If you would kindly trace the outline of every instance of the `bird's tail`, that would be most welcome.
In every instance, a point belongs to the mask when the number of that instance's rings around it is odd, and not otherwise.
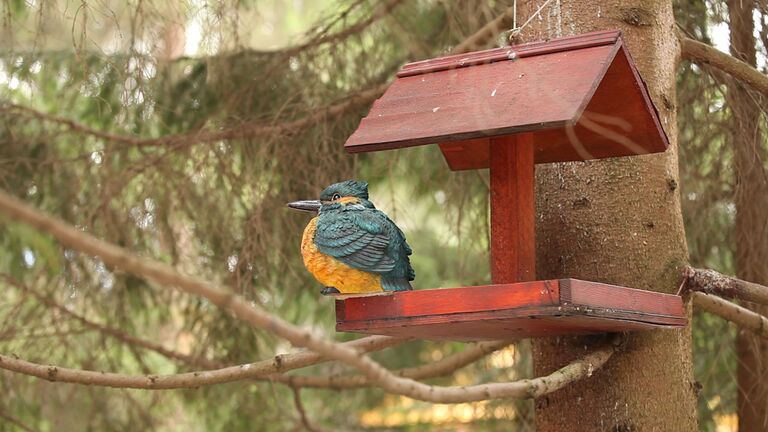
[[[381,279],[381,284],[384,291],[405,291],[414,290],[407,278],[387,278],[385,277]]]

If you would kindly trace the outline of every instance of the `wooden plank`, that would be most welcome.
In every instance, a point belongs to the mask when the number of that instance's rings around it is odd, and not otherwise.
[[[596,308],[615,309],[641,311],[645,313],[672,316],[685,316],[683,303],[680,296],[612,285],[572,279],[563,279],[559,282],[562,302],[578,305],[585,305]]]
[[[477,340],[551,336],[680,327],[688,325],[681,300],[678,296],[572,279],[539,281],[487,286],[400,292],[385,296],[350,298],[337,301],[337,330],[364,333],[446,340]]]
[[[497,137],[490,140],[491,225],[491,267],[492,281],[497,284],[535,280],[535,243],[534,174],[534,148],[533,137],[531,132],[514,136]]]
[[[490,138],[479,138],[470,140],[449,142],[439,144],[442,153],[450,169],[454,171],[485,168],[489,166],[490,154]]]
[[[685,319],[636,315],[629,318],[617,312],[609,313],[596,310],[590,315],[585,313],[573,314],[565,310],[559,310],[555,307],[535,309],[513,313],[509,311],[499,311],[495,313],[484,313],[462,314],[453,316],[448,320],[435,317],[416,317],[399,320],[389,320],[373,323],[361,321],[341,323],[337,324],[337,331],[396,336],[405,336],[433,340],[471,341],[501,339],[515,339],[533,337],[546,337],[607,332],[636,331],[683,327],[687,323]]]
[[[489,137],[534,132],[535,144],[534,158],[536,163],[585,160],[663,152],[669,143],[647,90],[618,34],[609,32],[595,39],[597,45],[563,40],[535,43],[520,51],[532,54],[519,56],[513,61],[495,61],[506,50],[498,49],[420,62],[403,68],[405,72],[374,105],[371,111],[344,146],[351,152],[374,151],[438,143],[451,170],[479,169],[489,167]],[[490,59],[496,63],[477,65]],[[453,68],[459,64],[475,66]],[[428,73],[412,74],[420,70]]]
[[[619,42],[617,53],[596,93],[590,100],[585,113],[597,114],[608,119],[602,123],[625,137],[633,139],[639,147],[643,148],[643,153],[663,152],[669,145],[668,138],[660,123],[659,116],[651,100],[646,86],[636,69],[627,50],[623,43]],[[637,154],[633,149],[627,149]],[[610,119],[615,120],[612,125]],[[603,141],[608,137],[603,136]]]
[[[462,322],[471,322],[475,323],[497,321],[503,323],[513,320],[523,319],[533,322],[529,325],[536,327],[539,321],[548,317],[578,317],[585,316],[617,320],[616,325],[621,326],[624,321],[628,321],[661,325],[678,326],[685,325],[687,321],[684,315],[669,315],[650,313],[640,310],[631,310],[619,308],[601,308],[592,306],[560,304],[548,305],[529,305],[518,307],[439,314],[419,314],[374,318],[360,314],[361,319],[353,320],[341,320],[337,322],[337,329],[352,330],[363,330],[370,328],[382,329],[406,325],[413,326],[448,324]]]
[[[621,33],[617,30],[601,31],[566,37],[551,41],[525,43],[525,44],[492,49],[470,53],[454,55],[405,64],[397,74],[398,77],[403,77],[436,72],[444,70],[485,64],[497,61],[502,61],[555,53],[561,51],[581,49],[597,46],[615,44]]]
[[[535,131],[535,163],[585,160],[663,152],[668,145],[668,140],[643,82],[637,74],[623,44],[618,44],[614,59],[575,125],[562,125],[551,129]],[[489,149],[487,144],[481,141],[457,141],[439,144],[451,170],[481,169],[489,166]],[[626,79],[631,75],[635,79]]]
[[[538,306],[560,304],[559,282],[546,280],[514,285],[492,285],[443,289],[420,290],[400,292],[388,296],[354,297],[337,301],[337,322],[363,320],[398,319],[421,316],[437,316],[504,309],[523,308]]]
[[[348,151],[355,152],[407,147],[421,144],[470,139],[557,127],[574,120],[597,76],[606,65],[613,46],[608,45],[490,64],[479,67],[463,68],[397,79],[375,104],[345,145]]]

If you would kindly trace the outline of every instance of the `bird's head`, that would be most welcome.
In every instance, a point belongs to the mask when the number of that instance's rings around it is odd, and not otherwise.
[[[368,200],[368,183],[363,181],[349,180],[330,185],[320,193],[320,200],[308,200],[296,201],[288,203],[288,207],[298,210],[313,212],[317,212],[350,208],[374,208],[373,204]]]

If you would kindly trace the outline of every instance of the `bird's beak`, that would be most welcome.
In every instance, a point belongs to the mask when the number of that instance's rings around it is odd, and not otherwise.
[[[293,209],[310,212],[318,212],[321,206],[321,202],[318,200],[303,200],[291,202],[287,204],[288,207]]]

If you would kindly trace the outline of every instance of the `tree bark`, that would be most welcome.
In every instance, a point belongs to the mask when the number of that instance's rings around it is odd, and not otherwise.
[[[640,72],[648,87],[670,141],[670,148],[663,154],[584,162],[543,165],[537,166],[537,275],[539,279],[571,277],[617,284],[640,289],[675,293],[680,283],[680,272],[688,257],[680,205],[678,182],[675,76],[679,53],[671,0],[599,0],[592,2],[558,0],[550,3],[520,35],[525,41],[540,40],[594,31],[619,28]],[[630,333],[624,348],[590,379],[536,400],[536,427],[540,431],[696,431],[697,427],[695,382],[692,375],[691,334],[689,328]],[[546,373],[583,353],[593,340],[588,337],[537,339],[533,343],[534,368],[537,374]],[[535,11],[537,2],[529,2],[519,9],[520,22]]]
[[[732,142],[734,154],[736,216],[734,229],[736,246],[735,257],[736,274],[739,278],[761,284],[768,283],[768,204],[768,182],[764,168],[765,150],[761,141],[759,96],[751,92],[742,82],[733,79],[728,81],[726,101],[732,112]],[[740,431],[768,431],[768,341],[745,329],[739,329],[736,345],[738,362],[737,377],[738,391],[737,406]],[[731,55],[752,66],[756,67],[756,55],[753,14],[756,5],[754,0],[727,0],[730,22],[730,47]],[[743,303],[746,307],[762,315],[768,314],[768,307],[752,303]]]

